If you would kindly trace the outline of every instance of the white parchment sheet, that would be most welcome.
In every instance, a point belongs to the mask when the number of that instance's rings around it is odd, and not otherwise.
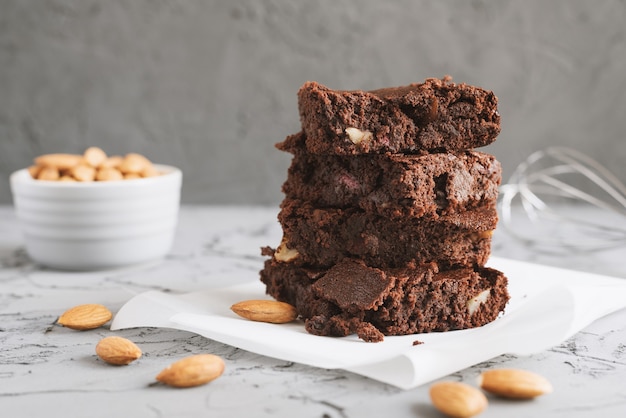
[[[138,327],[165,327],[190,331],[221,342],[263,355],[323,368],[342,368],[405,389],[409,389],[505,353],[527,355],[543,351],[558,344],[604,315],[626,307],[626,280],[493,257],[487,265],[505,273],[509,280],[510,301],[504,314],[495,321],[482,327],[467,330],[388,337],[381,343],[366,343],[353,336],[341,338],[313,336],[307,333],[300,321],[287,324],[273,324],[254,322],[239,317],[230,310],[231,305],[242,300],[266,298],[264,285],[259,281],[237,286],[177,295],[152,291],[135,296],[122,307],[113,320],[111,330]],[[414,340],[420,340],[423,344],[413,345]]]

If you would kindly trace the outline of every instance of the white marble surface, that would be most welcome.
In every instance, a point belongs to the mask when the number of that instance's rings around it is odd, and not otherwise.
[[[369,417],[439,417],[428,399],[428,385],[405,391],[344,371],[319,369],[260,356],[185,332],[162,329],[134,329],[114,333],[131,339],[143,349],[144,357],[129,366],[117,367],[106,365],[96,357],[94,347],[101,338],[113,334],[107,327],[80,333],[54,324],[56,318],[67,308],[80,303],[102,303],[115,312],[133,295],[151,289],[185,292],[258,279],[263,260],[259,253],[259,246],[277,244],[282,233],[275,219],[277,208],[243,207],[182,207],[175,244],[171,254],[161,262],[119,270],[83,273],[53,271],[37,267],[27,257],[17,222],[10,206],[2,206],[0,211],[0,410],[3,417],[125,416],[130,417],[201,416],[224,417]],[[519,367],[541,373],[554,383],[555,393],[531,401],[513,402],[489,397],[490,406],[481,417],[617,417],[626,415],[626,309],[599,320],[567,341],[542,353],[528,357],[502,356],[446,377],[473,384],[480,371],[490,366]],[[493,251],[495,255],[626,278],[625,247],[597,253],[570,253],[558,255],[526,248],[499,228],[494,237]],[[180,390],[152,384],[157,373],[173,361],[186,355],[207,352],[218,354],[226,360],[226,371],[221,378],[205,386]]]

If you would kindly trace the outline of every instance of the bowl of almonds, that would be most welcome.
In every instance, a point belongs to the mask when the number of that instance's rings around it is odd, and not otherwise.
[[[82,154],[47,154],[35,158],[33,166],[11,173],[10,182],[16,214],[24,237],[27,252],[33,261],[47,267],[66,270],[94,270],[114,268],[158,260],[167,254],[171,248],[178,219],[182,173],[177,167],[155,164],[143,155],[132,153],[122,156],[108,156],[101,148],[91,147]]]

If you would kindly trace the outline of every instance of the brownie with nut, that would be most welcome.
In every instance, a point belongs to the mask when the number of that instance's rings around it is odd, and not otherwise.
[[[435,263],[410,268],[373,268],[360,259],[344,258],[329,269],[302,267],[272,259],[266,261],[261,276],[262,282],[266,284],[268,294],[278,300],[294,305],[305,322],[306,330],[311,334],[337,337],[356,334],[365,341],[372,342],[382,341],[385,335],[401,335],[472,328],[484,325],[494,320],[503,310],[509,298],[507,287],[507,278],[499,271],[483,267],[463,267],[442,271]]]
[[[310,153],[351,155],[367,153],[401,153],[408,154],[457,151],[477,148],[493,143],[501,130],[497,98],[492,91],[462,83],[456,84],[447,76],[441,79],[430,78],[421,83],[416,83],[405,86],[366,91],[334,90],[316,82],[307,82],[298,90],[298,106],[302,128],[306,136],[306,148]]]
[[[309,202],[285,198],[282,203],[278,218],[283,230],[283,239],[279,254],[289,254],[289,262],[302,265],[329,267],[347,257],[361,258],[374,267],[399,267],[434,262],[444,267],[484,265],[490,254],[492,234],[498,219],[495,205],[488,205],[460,213],[440,216],[406,217],[402,221],[355,208],[336,209],[316,207]]]

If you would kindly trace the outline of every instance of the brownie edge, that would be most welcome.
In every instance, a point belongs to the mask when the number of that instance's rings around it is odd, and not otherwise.
[[[484,265],[490,255],[492,234],[498,219],[495,205],[480,207],[462,213],[437,217],[405,218],[400,226],[398,220],[353,208],[339,209],[315,207],[308,202],[285,198],[282,203],[278,218],[283,230],[283,243],[280,248],[289,249],[293,254],[292,264],[330,267],[346,257],[359,258],[376,267],[399,267],[435,262],[443,267]]]
[[[374,342],[382,341],[385,336],[456,330],[478,327],[493,321],[502,313],[509,299],[507,288],[507,278],[499,271],[484,267],[462,268],[440,271],[435,264],[413,268],[380,269],[367,266],[362,260],[345,259],[328,269],[304,268],[268,259],[261,273],[261,281],[266,284],[267,293],[276,299],[294,305],[305,322],[305,328],[310,334],[328,336],[345,336],[356,333],[363,341]]]
[[[316,82],[307,82],[298,90],[298,105],[302,127],[306,135],[306,147],[311,154],[339,154],[348,155],[374,153],[401,153],[408,154],[459,151],[485,146],[494,141],[500,132],[500,116],[497,109],[498,100],[493,92],[462,83],[456,84],[451,81],[451,77],[447,76],[441,79],[430,78],[419,84],[368,91],[357,90],[353,91],[333,90]]]
[[[377,154],[346,156],[342,155],[320,155],[307,153],[303,145],[304,135],[300,133],[291,136],[276,147],[294,154],[288,175],[282,189],[287,198],[307,201],[317,207],[327,207],[340,208],[357,207],[365,211],[396,218],[452,214],[490,204],[495,205],[501,180],[501,166],[494,156],[476,151],[419,155]]]

